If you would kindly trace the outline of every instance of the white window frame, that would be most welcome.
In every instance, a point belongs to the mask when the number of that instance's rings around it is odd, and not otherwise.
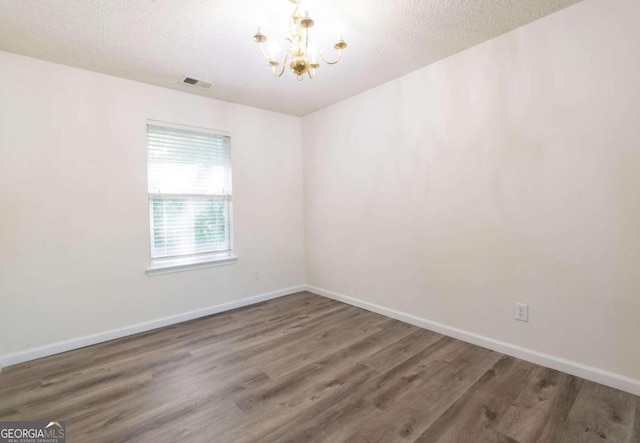
[[[151,204],[152,198],[161,196],[165,197],[176,196],[188,198],[189,194],[164,194],[150,193],[147,188],[147,196],[149,240],[149,255],[150,263],[146,270],[147,276],[152,276],[203,268],[235,264],[238,259],[234,251],[233,195],[233,190],[228,197],[228,214],[229,250],[194,254],[186,256],[179,256],[156,258],[151,258],[152,239],[153,234]],[[145,127],[145,136],[147,132],[147,125],[159,126],[174,129],[231,137],[230,132],[153,120],[147,120]],[[147,161],[147,184],[149,170]],[[219,196],[211,193],[211,197]],[[148,143],[146,147],[148,153],[149,148]]]

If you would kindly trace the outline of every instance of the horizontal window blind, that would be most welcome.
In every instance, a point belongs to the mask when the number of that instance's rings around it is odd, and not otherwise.
[[[230,136],[221,134],[159,125],[149,123],[147,127],[148,141],[148,183],[151,236],[151,259],[186,256],[231,250],[230,219],[231,181]]]
[[[148,124],[148,161],[149,193],[176,194],[190,194],[231,195],[231,178],[230,137],[213,133],[201,133],[157,126]]]

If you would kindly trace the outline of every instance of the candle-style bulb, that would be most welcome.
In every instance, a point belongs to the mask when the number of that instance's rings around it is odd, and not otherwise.
[[[317,48],[314,43],[310,43],[308,50],[308,52],[311,63],[316,63],[317,59]]]
[[[270,54],[272,59],[273,59],[277,58],[280,52],[280,45],[276,42],[274,42],[272,41],[269,46],[269,54]]]

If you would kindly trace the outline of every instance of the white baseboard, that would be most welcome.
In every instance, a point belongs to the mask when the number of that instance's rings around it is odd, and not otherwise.
[[[28,349],[21,351],[4,355],[0,360],[0,370],[5,367],[72,350],[123,337],[198,318],[207,316],[288,295],[305,290],[305,284],[293,287],[287,288],[205,308],[120,328],[51,344]]]
[[[423,328],[511,356],[608,386],[640,396],[640,380],[628,377],[558,357],[486,337],[467,331],[424,319],[415,316],[323,289],[307,285],[306,290],[312,293],[326,297],[358,307]]]
[[[565,359],[486,337],[467,331],[424,319],[415,316],[323,289],[307,285],[300,285],[201,309],[99,333],[7,354],[0,358],[0,370],[5,367],[72,350],[190,320],[250,305],[299,292],[304,290],[361,308],[423,328],[508,355],[631,393],[640,396],[640,380],[628,377]]]

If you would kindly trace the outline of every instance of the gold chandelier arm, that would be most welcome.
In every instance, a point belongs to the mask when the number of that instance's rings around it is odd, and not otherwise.
[[[268,60],[271,60],[272,58],[271,56],[266,53],[263,46],[264,46],[262,42],[260,42],[259,45],[261,51],[263,56]]]
[[[289,55],[289,53],[287,50],[284,60],[282,64],[282,68],[279,74],[276,74],[276,72],[273,72],[273,75],[276,77],[280,78],[284,73],[286,68]]]
[[[328,61],[324,56],[322,53],[322,51],[319,51],[320,56],[325,63],[329,65],[334,65],[338,63],[341,59],[342,55],[342,50],[338,50],[338,58],[334,61]]]
[[[268,60],[272,60],[275,58],[274,57],[266,53],[265,49],[264,51],[264,46],[263,42],[259,42],[259,46],[263,56]],[[293,44],[292,40],[289,38],[285,38],[284,40],[289,42],[289,47]]]

